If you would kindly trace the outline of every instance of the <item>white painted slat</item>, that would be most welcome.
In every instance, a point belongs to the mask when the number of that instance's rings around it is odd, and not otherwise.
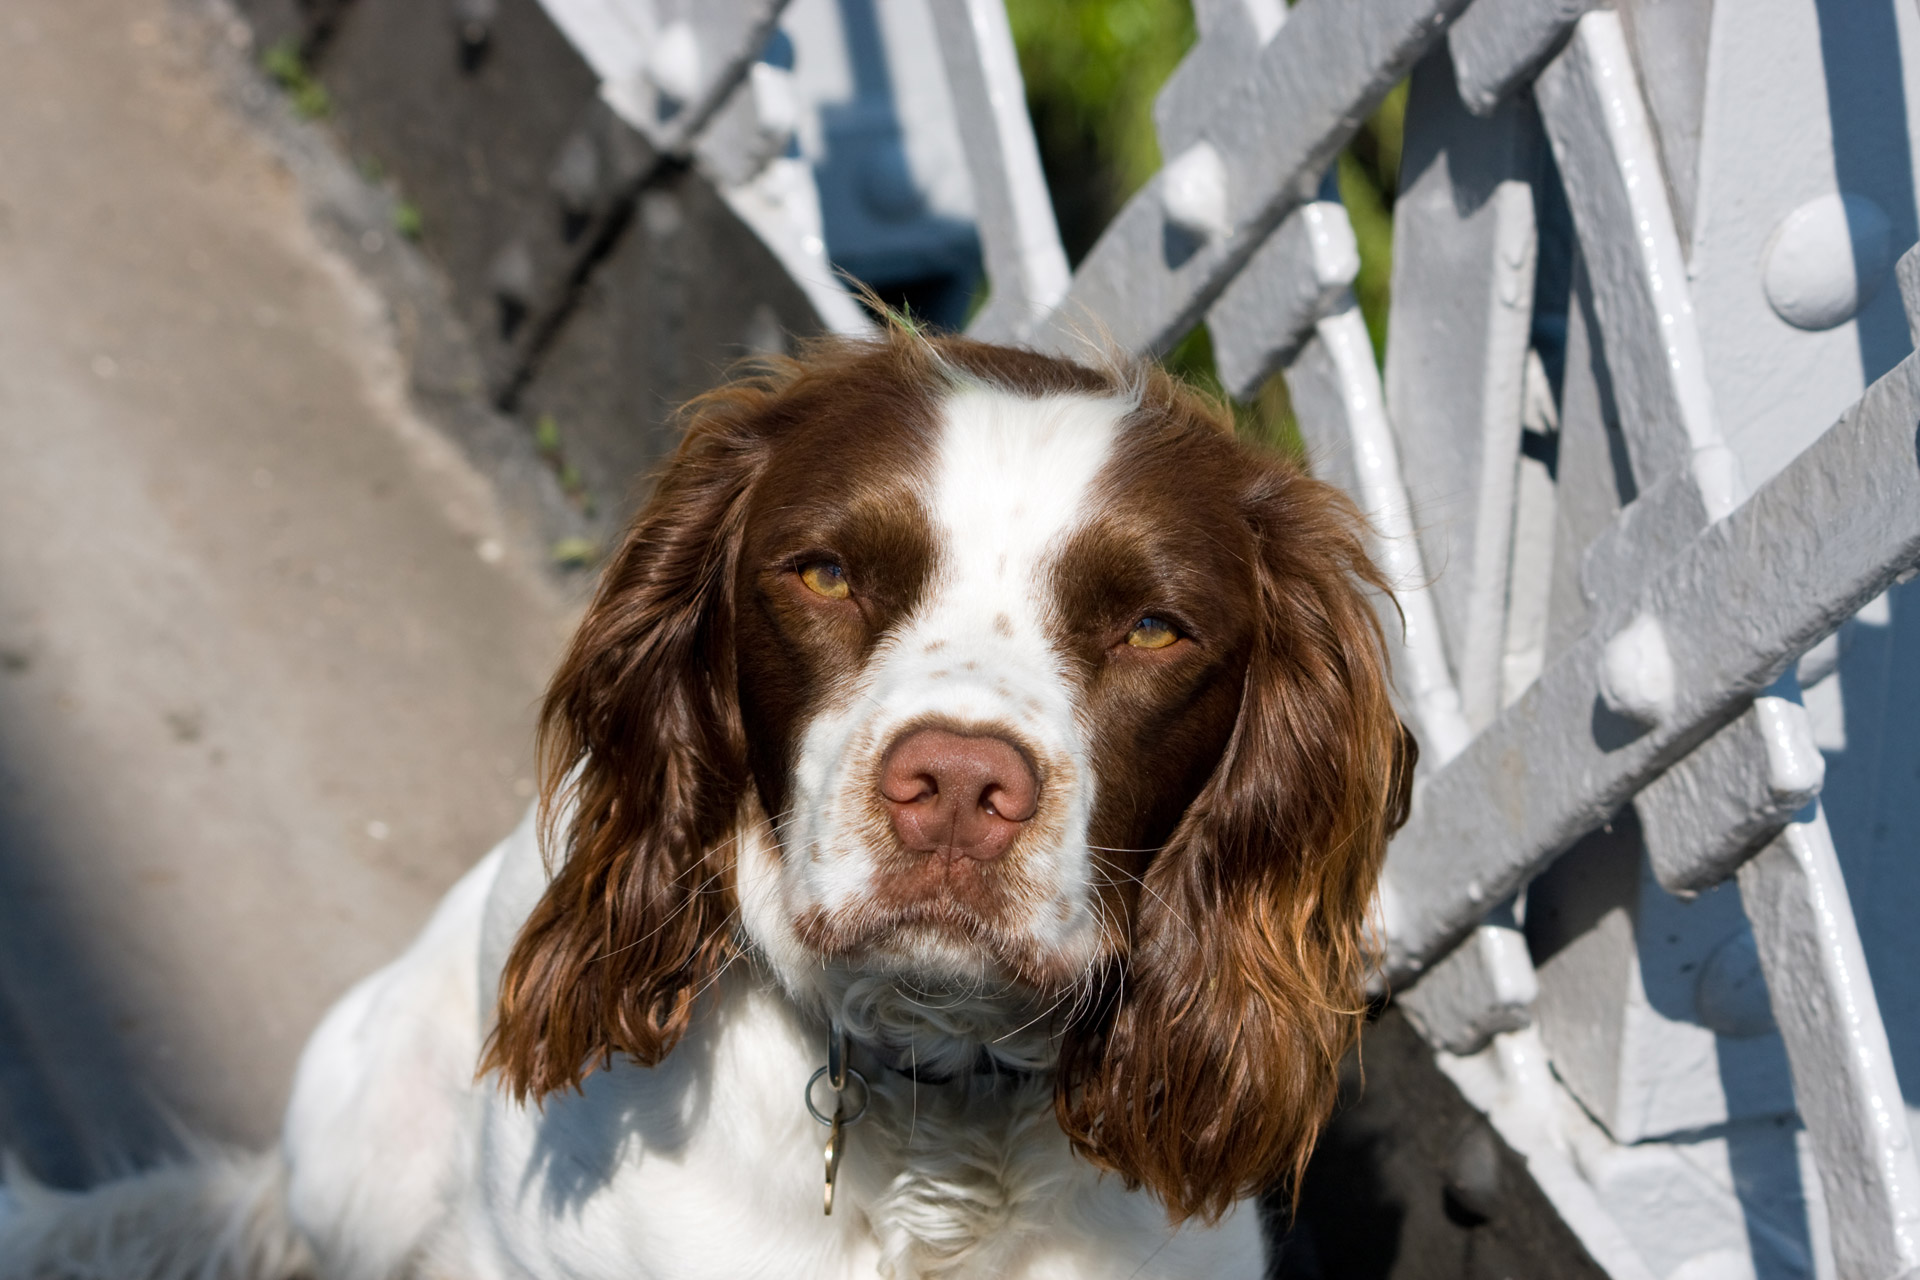
[[[1221,295],[1206,315],[1218,375],[1229,394],[1244,401],[1252,399],[1266,379],[1293,361],[1312,334],[1315,324],[1335,309],[1345,297],[1359,269],[1358,247],[1345,208],[1332,200],[1314,200],[1291,212]]]
[[[1231,85],[1248,74],[1264,46],[1282,26],[1288,13],[1284,0],[1201,0],[1193,6],[1199,38],[1166,81],[1156,98],[1154,108],[1155,128],[1163,157],[1177,156],[1199,139],[1224,86]]]
[[[1453,26],[1447,41],[1456,71],[1461,99],[1475,114],[1492,114],[1502,100],[1533,77],[1546,60],[1552,56],[1580,16],[1595,6],[1595,0],[1475,0]]]
[[[1805,707],[1779,697],[1761,697],[1740,716],[1643,789],[1634,801],[1650,864],[1661,886],[1675,894],[1692,894],[1722,882],[1819,794],[1826,765],[1815,743]]]
[[[655,29],[652,5],[621,0],[540,0],[542,9],[603,83],[626,83],[639,80],[643,75],[646,51]]]
[[[1434,961],[1468,932],[1494,903],[1507,896],[1715,729],[1732,719],[1806,649],[1880,592],[1920,556],[1920,474],[1913,425],[1920,417],[1911,356],[1872,387],[1852,410],[1733,514],[1706,531],[1636,593],[1633,614],[1661,620],[1673,683],[1671,703],[1656,723],[1641,729],[1600,710],[1603,658],[1613,636],[1594,630],[1575,643],[1449,766],[1430,777],[1410,822],[1390,848],[1386,871],[1395,918],[1390,921],[1388,972],[1399,979]]]
[[[873,333],[874,322],[844,285],[826,256],[819,197],[811,166],[798,158],[780,157],[769,162],[747,182],[720,187],[718,191],[735,215],[751,228],[804,293],[825,330],[850,337]]]
[[[1375,556],[1396,592],[1404,627],[1393,626],[1400,618],[1386,618],[1390,646],[1395,647],[1395,680],[1411,702],[1424,757],[1436,765],[1454,757],[1466,743],[1469,733],[1441,646],[1437,620],[1408,505],[1392,432],[1388,424],[1371,342],[1357,306],[1349,295],[1335,312],[1321,321],[1285,376],[1315,473],[1345,489],[1357,502],[1375,530]]]
[[[1567,48],[1541,73],[1534,90],[1568,194],[1590,279],[1622,426],[1640,482],[1657,481],[1587,553],[1582,587],[1606,629],[1620,617],[1608,605],[1631,597],[1633,582],[1745,499],[1745,483],[1713,413],[1706,366],[1664,171],[1617,15],[1595,12],[1581,19]],[[1916,1169],[1901,1112],[1892,1130],[1899,1150],[1887,1144],[1888,1108],[1898,1096],[1887,1045],[1824,821],[1790,825],[1740,876],[1743,888],[1773,895],[1748,904],[1769,985],[1788,1045],[1798,1105],[1813,1135],[1841,1274],[1851,1280],[1897,1275],[1915,1262]],[[1695,890],[1719,880],[1817,788],[1823,770],[1804,711],[1777,699],[1764,699],[1642,792],[1637,805],[1653,870],[1669,890]],[[1633,624],[1684,645],[1703,621],[1690,601],[1664,611],[1637,607]],[[1671,718],[1656,697],[1637,712],[1608,667],[1601,675],[1602,700],[1644,722]],[[1845,1026],[1849,1073],[1828,1061],[1840,1020]],[[1674,704],[1686,698],[1686,673],[1668,672]],[[1760,568],[1775,547],[1748,548]]]
[[[1920,99],[1920,25],[1912,3],[1827,5],[1800,0],[1747,0],[1738,6],[1629,0],[1621,14],[1634,41],[1683,230],[1688,229],[1692,293],[1724,430],[1751,484],[1785,463],[1904,351],[1903,319],[1891,278],[1893,259],[1915,239],[1915,130],[1907,110]]]
[[[1649,571],[1684,546],[1712,520],[1694,476],[1687,470],[1671,473],[1642,491],[1587,547],[1580,562],[1580,588],[1595,616],[1603,622],[1632,598]]]
[[[1505,634],[1502,642],[1501,707],[1511,703],[1536,679],[1545,662],[1551,610],[1551,590],[1557,531],[1559,494],[1546,458],[1523,448],[1517,459]],[[1544,364],[1536,350],[1529,350],[1523,385],[1522,427],[1544,445],[1558,449],[1558,412]]]
[[[1688,677],[1672,669],[1666,638],[1695,624],[1630,601],[1647,573],[1746,497],[1744,481],[1714,417],[1680,244],[1652,131],[1616,17],[1600,13],[1582,19],[1569,46],[1541,75],[1535,93],[1568,190],[1637,480],[1651,487],[1587,550],[1582,587],[1606,631],[1627,615],[1657,643],[1626,649],[1619,633],[1601,650],[1600,701],[1657,730],[1677,717]],[[1898,1097],[1889,1052],[1823,822],[1789,827],[1741,875],[1743,888],[1773,885],[1773,897],[1750,904],[1770,993],[1798,1010],[1781,1023],[1793,1065],[1796,1101],[1814,1139],[1841,1275],[1851,1280],[1898,1275],[1911,1265],[1916,1170],[1901,1109],[1888,1103]],[[1725,876],[1817,789],[1822,768],[1803,709],[1764,698],[1643,790],[1636,801],[1654,874],[1672,891],[1701,889]],[[1594,712],[1593,737],[1631,737],[1634,730]],[[1831,1059],[1836,1038],[1845,1042],[1851,1071],[1836,1071]],[[1803,956],[1815,934],[1828,950],[1823,965]],[[1652,670],[1655,689],[1632,690]],[[1461,962],[1451,957],[1439,967],[1444,978]],[[1783,846],[1800,854],[1798,862],[1776,856]]]
[[[1385,392],[1427,563],[1436,569],[1433,590],[1464,712],[1470,725],[1482,727],[1499,711],[1510,546],[1537,247],[1531,182],[1542,143],[1530,112],[1513,105],[1486,120],[1472,115],[1459,103],[1447,54],[1437,49],[1415,68],[1409,93],[1401,192],[1394,206],[1393,301],[1386,347]]]
[[[686,155],[715,112],[742,81],[770,38],[786,0],[540,0],[544,10],[600,78],[602,98],[664,155]]]
[[[1814,1148],[1830,1225],[1829,1235],[1839,1280],[1895,1280],[1920,1268],[1920,1172],[1891,1055],[1849,900],[1824,816],[1817,813],[1811,821],[1793,823],[1740,869],[1738,878],[1745,909],[1752,924],[1771,1002],[1792,1066],[1796,1102]]]
[[[1478,1052],[1497,1034],[1520,1030],[1532,1022],[1532,1008],[1539,989],[1524,935],[1510,923],[1487,923],[1476,928],[1465,941],[1423,977],[1417,986],[1397,996],[1396,1001],[1427,1042],[1450,1053],[1462,1056]]]
[[[1016,51],[1002,0],[936,0],[931,6],[974,194],[977,220],[991,292],[986,306],[970,328],[976,336],[1001,341],[1017,339],[1061,301],[1070,274],[1028,113]]]
[[[1536,1028],[1497,1036],[1487,1050],[1473,1056],[1438,1055],[1438,1065],[1474,1106],[1483,1111],[1504,1139],[1527,1162],[1527,1170],[1596,1263],[1613,1280],[1657,1280],[1655,1276],[1585,1174],[1573,1141],[1569,1142],[1569,1123],[1595,1129],[1556,1082]]]
[[[1636,476],[1643,485],[1684,469],[1692,475],[1709,519],[1720,519],[1746,496],[1738,465],[1715,420],[1703,351],[1690,300],[1685,265],[1655,141],[1617,13],[1601,10],[1581,17],[1567,46],[1540,74],[1533,89],[1572,210],[1604,342],[1607,364]]]

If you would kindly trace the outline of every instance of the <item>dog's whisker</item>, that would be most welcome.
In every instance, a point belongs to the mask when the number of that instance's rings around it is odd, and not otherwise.
[[[1168,917],[1180,923],[1193,940],[1196,946],[1200,945],[1200,936],[1193,926],[1168,900],[1139,876],[1130,874],[1096,859],[1103,871],[1112,874],[1117,874],[1127,881],[1138,884],[1142,891],[1150,896],[1163,907]]]

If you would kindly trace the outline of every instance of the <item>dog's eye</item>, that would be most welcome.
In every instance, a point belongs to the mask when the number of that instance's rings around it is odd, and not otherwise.
[[[844,600],[850,596],[850,588],[845,571],[839,564],[829,561],[816,561],[801,566],[799,576],[806,587],[817,595],[833,600]]]
[[[1172,644],[1180,638],[1180,632],[1171,624],[1155,617],[1143,617],[1137,621],[1127,637],[1127,643],[1133,647],[1147,649],[1162,649]]]

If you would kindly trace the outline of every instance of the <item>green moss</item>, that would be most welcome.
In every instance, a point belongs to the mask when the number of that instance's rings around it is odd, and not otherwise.
[[[542,413],[538,418],[535,429],[535,439],[537,447],[544,456],[555,459],[561,454],[562,440],[560,428],[556,418],[550,413]]]
[[[422,236],[424,227],[422,215],[417,206],[403,199],[397,202],[394,207],[392,217],[394,229],[397,234],[410,241],[418,241]]]
[[[556,416],[550,412],[542,412],[537,417],[534,428],[534,442],[540,455],[552,471],[562,492],[582,514],[592,519],[597,513],[597,505],[582,473],[566,456],[562,430]]]
[[[589,567],[599,556],[599,547],[592,540],[580,537],[562,538],[554,543],[550,551],[551,558],[556,565],[563,568],[575,569]]]
[[[325,87],[312,74],[301,55],[298,44],[289,37],[269,47],[262,55],[262,68],[287,95],[294,111],[304,119],[316,119],[328,115],[331,106],[330,98]]]

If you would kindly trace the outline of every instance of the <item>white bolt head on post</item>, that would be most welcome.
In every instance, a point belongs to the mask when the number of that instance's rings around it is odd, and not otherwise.
[[[1222,238],[1233,229],[1229,210],[1228,177],[1224,160],[1211,144],[1202,141],[1194,144],[1166,166],[1161,177],[1161,198],[1168,221],[1182,230],[1202,239]]]
[[[1647,614],[1639,614],[1607,643],[1602,653],[1599,686],[1603,703],[1615,714],[1647,727],[1659,725],[1672,711],[1675,695],[1675,676],[1673,662],[1659,619]]]
[[[1710,523],[1724,518],[1746,500],[1749,492],[1738,456],[1725,443],[1710,443],[1696,448],[1690,458],[1689,468],[1701,501],[1701,506]]]
[[[756,62],[749,70],[748,81],[759,129],[762,134],[783,144],[794,136],[799,124],[800,110],[794,91],[791,72],[763,62]]]
[[[1871,199],[1851,193],[1828,193],[1798,206],[1783,218],[1770,237],[1763,253],[1763,283],[1768,303],[1781,319],[1801,330],[1827,330],[1846,322],[1872,298],[1890,273],[1894,255],[1891,223],[1886,213]]]
[[[661,30],[657,39],[646,55],[646,73],[648,78],[661,93],[678,104],[685,104],[695,100],[701,86],[701,53],[696,33],[690,23],[683,20],[669,24]]]
[[[1811,723],[1804,707],[1781,698],[1766,697],[1755,700],[1755,712],[1762,735],[1768,785],[1775,794],[1785,795],[1818,792],[1825,780],[1826,760],[1814,743]]]

